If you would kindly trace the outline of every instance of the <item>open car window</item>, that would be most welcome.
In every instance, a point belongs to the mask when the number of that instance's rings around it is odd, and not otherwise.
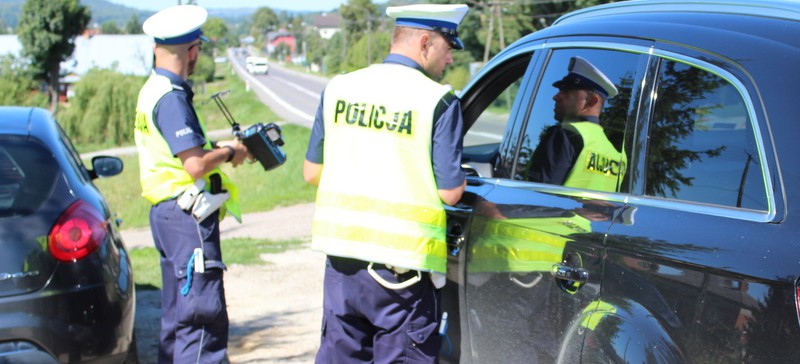
[[[529,66],[533,53],[526,53],[511,59],[495,68],[492,72],[491,76],[485,77],[482,83],[474,86],[468,100],[462,99],[462,104],[465,108],[464,115],[467,129],[464,138],[464,163],[470,166],[470,172],[475,172],[484,177],[508,177],[510,169],[510,162],[513,158],[513,150],[500,150],[505,135],[513,121],[518,105],[523,103],[524,92],[521,88],[525,73]],[[508,140],[514,140],[513,136],[505,136]]]

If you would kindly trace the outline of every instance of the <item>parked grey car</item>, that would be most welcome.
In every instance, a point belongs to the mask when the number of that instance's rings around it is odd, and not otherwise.
[[[119,174],[124,166],[118,157],[93,157],[91,169],[86,167],[67,136],[47,110],[37,108],[0,107],[0,252],[0,363],[137,363],[137,355],[134,335],[135,293],[131,264],[118,230],[117,222],[100,192],[92,183],[92,179]]]

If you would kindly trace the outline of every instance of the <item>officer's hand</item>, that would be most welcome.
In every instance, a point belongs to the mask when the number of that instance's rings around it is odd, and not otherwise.
[[[248,157],[249,153],[245,145],[236,139],[229,141],[222,141],[217,143],[218,146],[223,147],[229,145],[234,148],[234,155],[230,162],[235,167],[243,163],[244,159]]]

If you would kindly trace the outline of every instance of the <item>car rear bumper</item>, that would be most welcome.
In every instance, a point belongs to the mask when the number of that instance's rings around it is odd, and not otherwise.
[[[31,294],[0,299],[0,362],[7,358],[14,362],[46,363],[51,362],[103,362],[106,358],[118,356],[124,358],[132,341],[135,311],[135,297],[132,281],[129,290],[122,293],[117,287],[99,285],[77,287],[67,292],[42,291]]]

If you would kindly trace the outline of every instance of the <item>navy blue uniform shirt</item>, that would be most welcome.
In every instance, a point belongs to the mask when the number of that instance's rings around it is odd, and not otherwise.
[[[168,78],[173,86],[173,90],[162,97],[157,104],[154,111],[154,122],[169,146],[174,157],[179,153],[198,146],[202,147],[206,141],[201,127],[192,103],[194,95],[190,85],[177,74],[162,68],[155,68],[155,73]]]
[[[434,121],[432,137],[432,147],[431,156],[433,164],[433,169],[438,189],[451,189],[461,186],[465,179],[465,175],[461,168],[463,123],[460,105],[460,101],[453,94],[448,94],[440,100],[434,113]],[[321,101],[317,111],[306,156],[307,161],[319,164],[323,164],[324,125],[323,120],[323,106]],[[414,68],[424,73],[422,67],[408,57],[396,54],[389,54],[383,62],[399,64]],[[415,97],[411,93],[408,97]],[[321,98],[324,99],[324,90]]]
[[[568,174],[571,170],[584,146],[583,139],[581,135],[577,133],[563,129],[560,122],[559,124],[548,127],[542,136],[538,145],[532,155],[532,159],[531,166],[528,172],[528,177],[530,181],[561,185],[565,182]],[[599,124],[599,118],[594,116],[581,116],[579,121],[589,121]]]

